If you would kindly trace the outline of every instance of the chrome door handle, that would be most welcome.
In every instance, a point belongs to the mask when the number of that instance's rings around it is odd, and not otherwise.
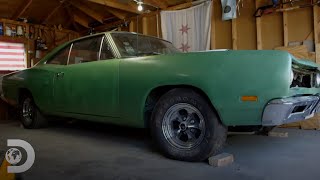
[[[59,72],[55,74],[57,75],[55,76],[59,77],[63,77],[64,76],[64,72]]]

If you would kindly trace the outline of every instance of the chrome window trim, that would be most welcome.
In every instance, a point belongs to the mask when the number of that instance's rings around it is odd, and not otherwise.
[[[101,38],[99,53],[97,62],[98,61],[102,60],[101,59],[102,46],[105,38],[105,36],[102,36],[102,40]]]
[[[74,43],[72,43],[70,47],[68,57],[67,64],[65,65],[69,65],[69,62],[72,48]]]

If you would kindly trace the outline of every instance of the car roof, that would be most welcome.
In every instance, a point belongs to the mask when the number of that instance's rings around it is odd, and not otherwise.
[[[166,41],[170,43],[172,42],[153,36],[146,35],[134,32],[120,31],[106,31],[108,32],[103,32],[94,34],[81,37],[73,40],[68,43],[70,43],[80,40],[93,37],[102,35],[115,33],[120,34],[120,33],[127,34],[139,35],[144,36],[155,38],[161,40]]]

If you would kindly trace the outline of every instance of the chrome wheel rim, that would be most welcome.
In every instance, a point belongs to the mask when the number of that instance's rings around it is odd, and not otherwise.
[[[173,146],[180,149],[191,149],[197,147],[201,143],[204,138],[205,132],[205,122],[203,116],[198,109],[191,105],[186,103],[180,103],[172,106],[168,109],[164,116],[162,123],[162,131],[167,141]]]
[[[32,100],[29,98],[28,98],[24,100],[22,108],[22,113],[23,119],[25,124],[28,125],[32,123],[34,115],[34,107],[32,103]]]

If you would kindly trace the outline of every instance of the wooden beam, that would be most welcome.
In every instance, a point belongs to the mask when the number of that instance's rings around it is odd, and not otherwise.
[[[13,20],[15,20],[21,16],[27,9],[31,4],[32,2],[32,0],[25,0],[21,5],[15,12],[11,18]]]
[[[84,18],[79,16],[80,15],[74,14],[73,15],[74,21],[81,25],[82,26],[88,28],[90,28],[89,23],[89,21],[88,20]]]
[[[192,2],[188,2],[186,3],[181,4],[174,6],[172,6],[165,9],[167,10],[176,10],[185,9],[193,6],[193,3]]]
[[[43,24],[45,24],[56,12],[57,11],[60,9],[65,2],[67,0],[61,0],[59,5],[54,8],[48,15],[42,23]]]
[[[115,16],[120,19],[126,19],[128,15],[128,14],[118,10],[112,8],[108,8],[107,11]]]
[[[71,1],[70,3],[75,7],[77,8],[89,16],[98,21],[101,23],[103,23],[103,17],[104,19],[103,15],[92,9],[86,4],[80,1]]]
[[[207,1],[208,0],[198,0],[194,1],[187,1],[186,3],[180,4],[166,8],[165,10],[177,10],[184,9],[194,6],[198,5]]]
[[[314,6],[313,9],[313,18],[314,34],[314,38],[315,44],[319,43],[319,8],[318,6]]]
[[[314,6],[313,9],[313,18],[314,22],[313,20],[314,30],[314,37],[315,49],[316,57],[315,62],[318,64],[320,64],[320,52],[319,35],[319,8],[318,6]]]
[[[139,14],[142,12],[138,12],[138,10],[129,6],[126,4],[117,2],[113,0],[87,0],[94,3],[95,3],[104,5],[110,7],[118,9],[129,12],[137,14]]]
[[[133,21],[131,21],[129,25],[129,32],[135,32],[134,25],[135,22]]]
[[[237,50],[238,49],[237,34],[237,24],[236,19],[232,19],[232,44],[233,50]]]
[[[142,17],[142,32],[144,35],[148,35],[148,26],[147,17]]]
[[[283,33],[284,39],[284,46],[288,46],[289,42],[289,38],[288,31],[289,33],[288,28],[288,12],[283,12],[283,31],[284,35]]]
[[[257,39],[257,48],[258,50],[262,50],[263,49],[262,42],[262,33],[261,22],[261,18],[256,18],[256,23]]]
[[[166,1],[160,0],[144,0],[143,3],[149,5],[156,7],[158,7],[160,9],[166,9],[168,7],[168,3]]]
[[[110,23],[95,27],[94,28],[96,32],[100,32],[105,31],[111,28],[118,28],[126,22],[122,20],[119,20],[111,23]],[[129,23],[128,20],[127,23]]]
[[[72,24],[73,26],[76,30],[77,31],[79,32],[80,30],[78,26],[75,22],[74,19],[73,14],[70,9],[70,7],[67,7],[66,10],[69,17],[71,17],[72,21]]]
[[[261,23],[262,17],[257,17],[256,20],[256,24],[257,40],[257,48],[258,50],[262,50],[263,49],[262,44],[262,32]],[[258,1],[256,1],[256,9],[260,7],[260,5]]]
[[[158,38],[162,38],[161,25],[161,21],[160,12],[158,11],[156,15],[157,23],[157,36]]]

